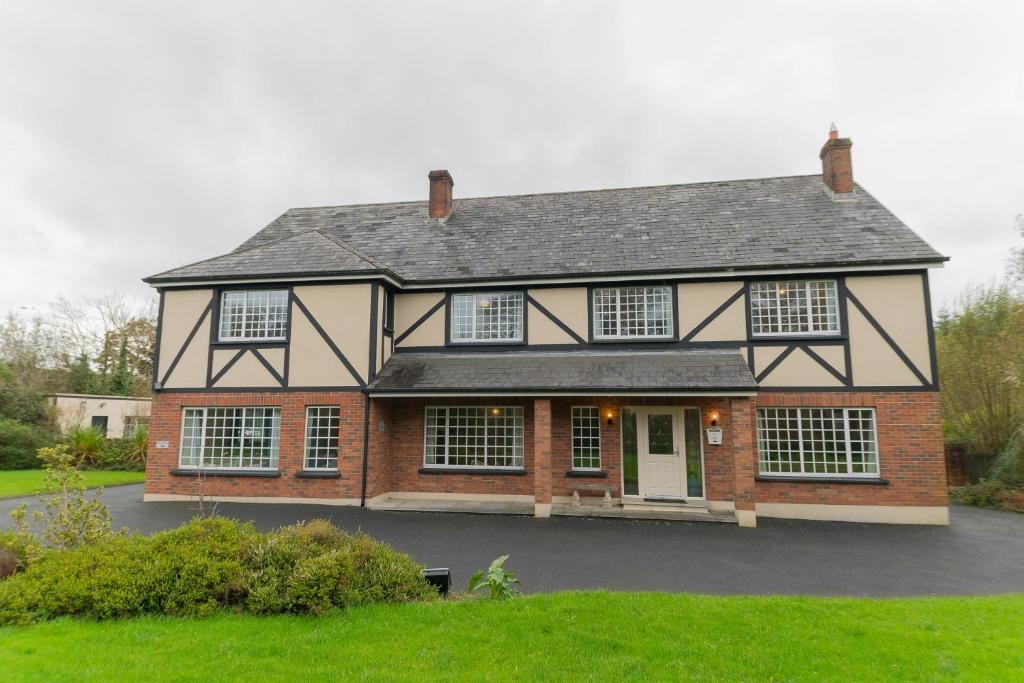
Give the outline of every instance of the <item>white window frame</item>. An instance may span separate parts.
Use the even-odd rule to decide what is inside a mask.
[[[624,285],[612,287],[593,287],[591,293],[591,324],[594,340],[626,340],[673,339],[675,335],[675,304],[674,287],[670,285]],[[644,328],[650,328],[651,324],[648,296],[655,290],[665,290],[668,298],[668,305],[667,332],[663,334],[640,334],[631,335],[622,333],[621,301],[623,291],[630,289],[644,289]],[[599,302],[598,297],[600,292],[615,292],[615,319],[617,333],[613,335],[602,333],[598,317]]]
[[[179,469],[199,472],[222,470],[268,472],[279,471],[280,455],[281,408],[277,406],[187,406],[182,408],[179,444],[179,456],[178,465]],[[245,411],[260,409],[276,411],[276,421],[277,431],[276,438],[272,435],[271,459],[272,464],[268,466],[235,466],[206,465],[206,432],[209,415],[209,410],[242,410],[243,426],[245,418]],[[183,462],[185,439],[186,415],[187,411],[202,411],[202,417],[199,431],[201,440],[200,459],[200,464],[187,464]]]
[[[140,426],[146,426],[148,430],[149,416],[124,416],[123,421],[122,438],[134,438],[135,434]]]
[[[449,336],[451,344],[518,344],[523,342],[525,337],[525,293],[521,290],[494,290],[492,291],[457,292],[450,294],[449,329]],[[518,297],[518,324],[516,337],[494,338],[481,337],[478,328],[479,313],[481,309],[480,302],[486,298],[512,296]],[[456,337],[456,315],[458,311],[457,298],[472,297],[472,309],[473,313],[471,333],[471,337]]]
[[[871,407],[811,406],[771,406],[756,408],[755,417],[758,458],[758,475],[765,478],[778,477],[784,478],[795,477],[811,479],[830,478],[851,478],[878,479],[881,475],[881,460],[877,429],[877,411]],[[810,459],[805,457],[804,442],[805,422],[808,418],[807,412],[814,409],[835,410],[842,410],[847,473],[809,472],[803,471]],[[763,444],[766,440],[762,430],[761,413],[766,410],[797,410],[797,432],[800,472],[791,471],[787,472],[766,470],[764,466],[768,461],[764,456]],[[871,414],[871,432],[874,460],[874,472],[853,472],[853,467],[850,424],[850,415],[851,411],[863,411]]]
[[[336,405],[306,405],[303,450],[303,470],[313,472],[333,472],[340,471],[339,465],[340,459],[340,406]],[[334,432],[335,445],[333,458],[335,462],[335,466],[317,467],[310,466],[311,439],[310,424],[311,411],[325,409],[337,411],[334,417],[336,423],[327,427]],[[318,445],[313,447],[316,452],[329,451],[330,447],[322,447]],[[313,461],[326,458],[314,456]],[[325,416],[317,415],[320,420]],[[326,459],[331,459],[328,455]]]
[[[264,342],[283,341],[287,339],[288,319],[290,309],[288,289],[230,289],[222,290],[220,294],[217,337],[220,342]],[[285,316],[283,333],[274,336],[245,335],[245,323],[249,308],[252,304],[249,296],[256,293],[279,294],[284,294],[285,302],[284,308]],[[225,303],[229,295],[244,294],[241,312],[242,327],[243,333],[238,335],[225,334]],[[269,320],[263,323],[262,328],[269,328]]]
[[[424,468],[455,470],[499,470],[520,471],[525,469],[525,412],[522,406],[482,405],[429,405],[424,407],[424,433],[423,464]],[[451,455],[451,424],[450,420],[451,410],[463,409],[484,410],[484,450],[483,454],[484,464],[480,465],[453,465],[449,464],[452,457],[460,457]],[[489,412],[495,409],[505,411],[518,411],[520,436],[518,447],[518,453],[513,452],[513,460],[519,460],[511,465],[497,465],[487,464],[487,454],[488,442],[486,417]],[[445,410],[444,464],[428,462],[429,436],[429,414],[431,410]]]
[[[751,324],[751,337],[823,337],[838,336],[842,334],[842,325],[839,301],[839,282],[834,279],[825,278],[823,279],[807,279],[785,280],[757,281],[750,282],[748,287],[749,299],[748,307]],[[754,296],[753,291],[755,287],[766,285],[773,285],[775,289],[773,312],[775,316],[775,325],[781,327],[783,315],[781,298],[778,293],[781,284],[794,284],[802,286],[805,291],[805,307],[804,312],[808,322],[808,329],[796,331],[755,331],[756,322],[754,316]],[[810,286],[815,284],[831,284],[834,298],[833,302],[835,307],[835,329],[815,329],[814,319],[812,314],[813,306]]]
[[[578,405],[570,407],[570,433],[571,467],[572,471],[583,472],[590,472],[601,471],[602,456],[601,429],[601,416],[600,407],[595,405]],[[576,446],[577,410],[591,410],[597,413],[593,416],[596,420],[596,432],[597,466],[584,467],[576,465]],[[588,426],[581,426],[581,429],[593,429]],[[589,420],[591,416],[582,416],[583,418]],[[592,435],[583,438],[593,439]],[[596,446],[589,446],[591,450]],[[586,459],[592,459],[591,455]]]

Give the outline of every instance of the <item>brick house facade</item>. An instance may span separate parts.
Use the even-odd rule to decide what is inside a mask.
[[[145,499],[160,500],[205,496],[228,500],[305,502],[386,508],[398,501],[443,501],[512,507],[537,514],[698,515],[754,526],[758,516],[913,523],[948,523],[946,486],[927,270],[945,260],[852,180],[851,142],[833,133],[821,151],[822,175],[549,195],[453,200],[451,174],[431,171],[429,202],[291,210],[229,254],[147,278],[161,295]]]

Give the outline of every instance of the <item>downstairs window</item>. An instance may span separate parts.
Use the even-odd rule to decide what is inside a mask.
[[[877,440],[875,426],[875,410],[868,408],[758,408],[757,413],[757,432],[759,456],[759,472],[764,475],[804,475],[812,477],[826,475],[863,476],[878,476]]]
[[[280,409],[265,407],[237,408],[185,408],[183,414],[180,462],[181,468],[208,469],[276,469],[278,462],[278,449],[280,434]]]
[[[522,469],[524,465],[523,452],[523,407],[472,406],[468,407],[428,407],[426,411],[424,464],[431,467],[467,468]]]

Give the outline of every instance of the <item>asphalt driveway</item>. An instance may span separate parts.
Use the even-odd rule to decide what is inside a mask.
[[[903,526],[760,519],[757,530],[706,522],[695,523],[573,518],[538,519],[506,516],[372,511],[349,507],[273,504],[219,504],[217,513],[253,522],[262,530],[322,516],[349,531],[361,530],[394,546],[428,566],[451,567],[456,587],[463,588],[471,574],[501,554],[511,554],[507,567],[519,573],[525,591],[591,589],[681,591],[716,594],[799,594],[869,596],[960,595],[1024,592],[1024,515],[953,506],[951,527]],[[194,502],[142,503],[142,485],[108,488],[103,495],[118,525],[147,533],[180,525],[194,514]],[[0,500],[0,527],[8,527],[7,511],[27,499]]]

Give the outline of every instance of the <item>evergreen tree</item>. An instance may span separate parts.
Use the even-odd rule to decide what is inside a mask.
[[[122,341],[114,370],[110,378],[110,392],[115,395],[128,396],[132,394],[134,382],[133,377],[128,368],[128,356],[127,341]]]
[[[89,394],[93,394],[98,393],[98,383],[96,374],[92,368],[87,355],[83,352],[77,357],[75,361],[68,366],[68,388],[72,393]]]

